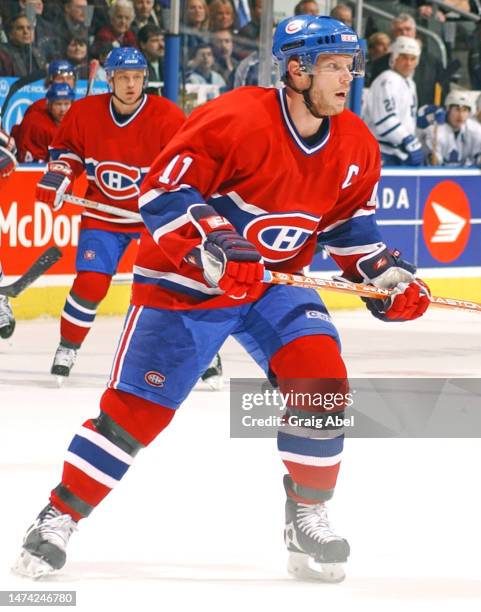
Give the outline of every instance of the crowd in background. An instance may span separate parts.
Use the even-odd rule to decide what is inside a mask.
[[[65,58],[73,65],[77,79],[88,79],[91,59],[98,59],[100,63],[95,79],[106,80],[102,65],[110,50],[120,46],[139,47],[148,61],[148,82],[160,93],[164,76],[163,64],[169,0],[3,0],[0,7],[0,76],[27,77],[31,75],[41,78],[52,61]],[[475,19],[481,15],[481,0],[447,0],[452,7],[471,13],[471,20],[465,20],[462,14],[450,11],[426,0],[389,0],[376,5],[394,12],[396,16],[389,22],[369,13],[363,23],[363,35],[367,40],[365,87],[371,87],[380,76],[393,69],[392,46],[399,37],[413,38],[419,45],[419,55],[412,76],[416,98],[414,111],[423,114],[422,129],[435,129],[425,124],[427,117],[440,122],[440,115],[430,108],[444,102],[451,89],[457,88],[461,79],[463,88],[481,89],[481,19],[476,23]],[[214,85],[220,93],[242,85],[258,85],[260,26],[263,0],[183,0],[181,8],[181,78],[183,85]],[[354,2],[337,2],[329,13],[354,29]],[[292,12],[296,15],[321,13],[317,0],[293,0]],[[450,33],[454,21],[466,52],[465,66],[457,58]],[[443,63],[438,49],[429,46],[423,28],[445,34],[438,37],[447,61]],[[423,146],[426,161],[431,153],[426,148],[427,139],[418,124],[412,135]],[[473,102],[470,107],[470,115],[474,117],[477,111]],[[440,88],[440,99],[436,99],[436,87]],[[449,108],[445,108],[444,118],[449,117]]]

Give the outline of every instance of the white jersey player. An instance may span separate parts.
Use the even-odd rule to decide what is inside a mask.
[[[471,97],[467,91],[451,91],[446,98],[445,105],[447,110],[446,121],[443,125],[439,125],[436,130],[434,126],[430,126],[426,131],[425,144],[437,164],[453,166],[481,166],[481,125],[474,119],[470,118],[474,111]]]
[[[415,166],[424,164],[424,155],[421,145],[416,137],[416,118],[418,105],[416,87],[413,78],[414,72],[419,60],[421,50],[417,39],[401,36],[396,39],[392,45],[390,63],[391,69],[384,71],[372,83],[367,94],[363,111],[363,118],[379,143],[381,151],[383,165],[404,165]]]

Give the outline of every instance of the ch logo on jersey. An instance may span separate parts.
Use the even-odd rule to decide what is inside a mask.
[[[288,213],[290,214],[264,215],[256,218],[246,225],[243,233],[246,239],[255,245],[266,261],[273,262],[280,262],[296,257],[312,234],[316,231],[320,219],[316,217],[302,213]]]
[[[100,162],[95,168],[95,180],[98,186],[107,197],[118,200],[122,200],[132,198],[138,196],[140,192],[138,183],[141,177],[141,172],[139,168],[122,164],[118,162],[110,161]]]

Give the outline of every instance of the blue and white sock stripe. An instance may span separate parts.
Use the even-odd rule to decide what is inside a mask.
[[[278,432],[278,449],[283,460],[289,461],[306,465],[321,466],[330,466],[335,465],[341,461],[344,439],[343,435],[330,439],[317,439],[305,438],[281,432]]]
[[[96,314],[96,309],[90,309],[85,307],[80,304],[69,294],[67,297],[62,316],[68,321],[82,327],[91,327],[94,321]]]
[[[121,460],[98,445],[85,437],[79,435],[75,435],[68,449],[66,457],[66,461],[79,469],[94,479],[112,489],[121,479],[127,471],[131,464],[131,461],[127,462]]]

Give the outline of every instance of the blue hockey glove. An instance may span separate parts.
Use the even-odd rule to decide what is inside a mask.
[[[377,318],[384,321],[405,321],[415,319],[423,315],[430,303],[430,292],[428,286],[421,280],[415,277],[416,266],[401,259],[398,251],[390,252],[385,246],[383,249],[365,256],[357,262],[357,268],[365,282],[380,288],[393,290],[393,294],[387,299],[362,298],[370,312]]]
[[[423,165],[425,160],[425,156],[420,143],[416,137],[412,135],[408,135],[410,136],[405,137],[401,143],[401,148],[408,156],[404,163],[410,166],[416,166]]]
[[[426,129],[431,125],[435,124],[441,125],[445,123],[446,119],[446,111],[443,107],[435,105],[425,105],[420,107],[417,114],[417,127],[421,129]]]
[[[189,216],[203,238],[202,244],[191,252],[185,259],[190,262],[202,268],[205,279],[213,287],[218,287],[226,294],[233,299],[258,298],[261,294],[264,287],[263,283],[264,267],[261,261],[261,256],[254,245],[238,234],[228,220],[218,214],[212,206],[199,204],[189,207]]]

